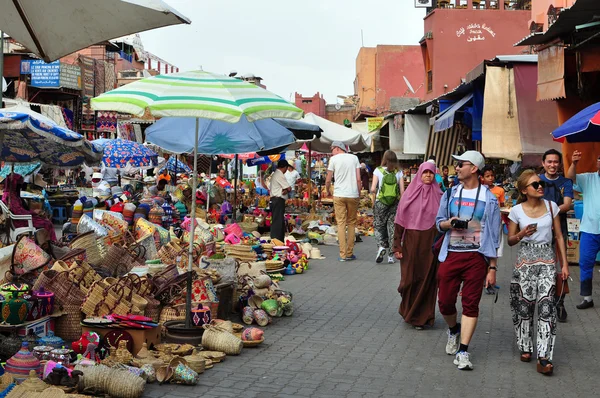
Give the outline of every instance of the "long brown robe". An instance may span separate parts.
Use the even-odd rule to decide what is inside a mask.
[[[423,231],[415,230],[406,230],[401,226],[395,223],[394,243],[393,252],[402,252],[403,256],[400,262],[401,279],[398,291],[402,296],[399,312],[406,322],[414,326],[433,326],[435,319],[435,312],[437,293],[437,276],[438,261],[432,253],[432,245],[437,233],[435,226],[428,230]]]

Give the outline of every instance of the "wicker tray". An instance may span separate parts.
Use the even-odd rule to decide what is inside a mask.
[[[259,340],[249,341],[243,341],[243,345],[245,348],[254,347],[255,347],[263,343],[264,342],[264,338],[263,338]]]

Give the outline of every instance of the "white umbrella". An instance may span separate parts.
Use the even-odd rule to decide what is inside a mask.
[[[190,24],[190,20],[160,0],[8,0],[0,0],[0,30],[6,33],[33,53],[37,54],[48,63],[89,46],[110,39],[160,27],[184,23]]]

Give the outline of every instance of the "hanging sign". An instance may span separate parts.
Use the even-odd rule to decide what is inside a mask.
[[[382,125],[384,121],[384,117],[376,117],[372,118],[366,118],[367,124],[367,131],[370,132],[374,131],[380,128]]]

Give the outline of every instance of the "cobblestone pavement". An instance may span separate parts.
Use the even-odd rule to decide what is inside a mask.
[[[405,323],[397,313],[400,298],[396,291],[399,281],[399,264],[374,264],[375,244],[372,239],[366,238],[356,246],[357,262],[337,262],[337,247],[320,247],[326,260],[312,261],[309,273],[287,277],[281,287],[294,293],[295,312],[293,317],[276,319],[266,329],[266,340],[260,348],[245,349],[239,357],[230,357],[203,373],[199,386],[147,385],[145,397],[405,397],[519,397],[526,394],[540,397],[595,396],[600,386],[599,367],[600,355],[600,320],[598,308],[581,311],[574,309],[578,299],[578,267],[570,267],[574,281],[570,286],[574,294],[567,297],[568,323],[559,325],[554,362],[556,371],[551,378],[536,373],[535,363],[521,363],[515,344],[508,295],[509,277],[516,252],[507,248],[498,273],[499,300],[493,304],[493,296],[484,295],[482,299],[479,325],[470,346],[475,370],[461,373],[452,363],[453,358],[445,354],[446,327],[438,312],[434,328],[418,332]],[[596,282],[596,292],[600,292],[600,285]]]

